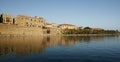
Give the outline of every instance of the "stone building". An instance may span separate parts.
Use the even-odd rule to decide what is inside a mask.
[[[41,27],[42,29],[43,25],[44,27],[46,23],[44,18],[36,16],[34,17],[27,16],[23,15],[19,15],[15,18],[12,17],[14,16],[7,14],[1,14],[0,19],[0,23],[7,24],[14,24],[19,26],[30,27]]]
[[[10,15],[3,13],[5,14],[1,14],[1,21],[0,22],[6,24],[13,24],[14,23],[14,19],[12,15]]]
[[[40,35],[47,34],[52,35],[61,34],[61,30],[59,28],[58,30],[58,25],[54,23],[51,24],[46,22],[44,18],[40,17],[37,16],[33,17],[22,15],[18,15],[17,17],[13,18],[13,16],[8,14],[2,14],[0,17],[0,34],[12,35],[16,34],[14,35],[34,35],[32,34],[36,35]]]
[[[70,24],[61,24],[57,27],[60,29],[77,29],[78,27],[74,25]]]
[[[18,15],[15,19],[15,24],[19,26],[32,27],[41,27],[42,29],[43,25],[44,27],[46,23],[44,18],[38,17],[37,16],[33,17],[21,15]]]
[[[0,19],[0,35],[4,35],[2,34],[7,35],[43,35],[43,30],[42,29],[44,25],[45,27],[46,22],[44,18],[35,16],[35,17],[26,16],[24,15],[20,15],[15,18],[14,19],[12,15],[5,14],[1,14]]]
[[[58,24],[52,23],[46,23],[45,27],[48,28],[57,28]]]
[[[105,30],[102,28],[92,28],[92,30],[99,30],[97,31],[101,30]]]

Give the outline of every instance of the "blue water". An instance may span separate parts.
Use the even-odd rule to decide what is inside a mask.
[[[107,36],[89,37],[74,36],[58,37],[54,36],[52,37],[0,37],[0,62],[120,62],[120,36]]]

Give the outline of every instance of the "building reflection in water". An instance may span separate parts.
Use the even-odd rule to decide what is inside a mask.
[[[11,56],[14,52],[16,56],[17,55],[24,56],[31,54],[29,53],[33,53],[37,54],[45,51],[47,47],[54,47],[58,45],[63,46],[68,46],[73,45],[77,43],[79,43],[88,42],[88,43],[92,40],[94,41],[99,40],[104,37],[100,36],[102,37],[97,37],[93,36],[95,37],[92,37],[88,36],[90,37],[85,37],[71,36],[65,36],[63,37],[59,36],[55,37],[57,36],[51,36],[37,37],[38,36],[34,37],[29,36],[27,37],[0,37],[0,56],[2,56],[6,55]]]

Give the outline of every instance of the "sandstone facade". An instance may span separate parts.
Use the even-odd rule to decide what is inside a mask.
[[[58,28],[63,29],[77,29],[78,27],[74,25],[70,24],[60,24],[58,27]]]
[[[6,25],[4,24],[0,24],[0,35],[5,35],[12,36],[16,35],[17,36],[22,36],[35,35],[43,35],[43,30],[41,28],[33,27],[35,28],[31,27],[28,27],[30,28],[26,27],[19,26],[7,24]]]
[[[0,35],[43,35],[43,32],[42,27],[45,26],[46,23],[44,18],[38,17],[32,17],[28,16],[20,15],[15,18],[11,15],[7,14],[1,14],[0,21],[1,21],[0,24]]]
[[[36,16],[34,17],[27,16],[23,15],[18,15],[15,19],[12,15],[6,14],[1,14],[1,23],[8,24],[14,24],[19,26],[30,27],[36,27],[43,28],[41,27],[45,26],[46,22],[44,18]]]
[[[14,19],[12,15],[4,14],[2,14],[0,18],[0,35],[41,35],[46,34],[53,35],[60,34],[60,30],[59,32],[56,25],[55,29],[53,24],[47,25],[47,24],[44,18],[36,16],[34,17],[27,16],[23,15],[19,15],[15,18]],[[44,27],[47,27],[47,29],[44,29]]]
[[[16,17],[15,20],[15,24],[19,26],[34,27],[36,27],[43,28],[41,27],[45,26],[46,23],[44,18],[38,17],[33,17],[21,15],[20,15]]]
[[[11,15],[6,14],[2,14],[1,17],[1,22],[5,24],[13,24],[14,22],[13,16]]]

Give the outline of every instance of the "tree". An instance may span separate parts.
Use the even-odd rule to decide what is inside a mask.
[[[86,27],[83,29],[92,29],[90,27]]]

